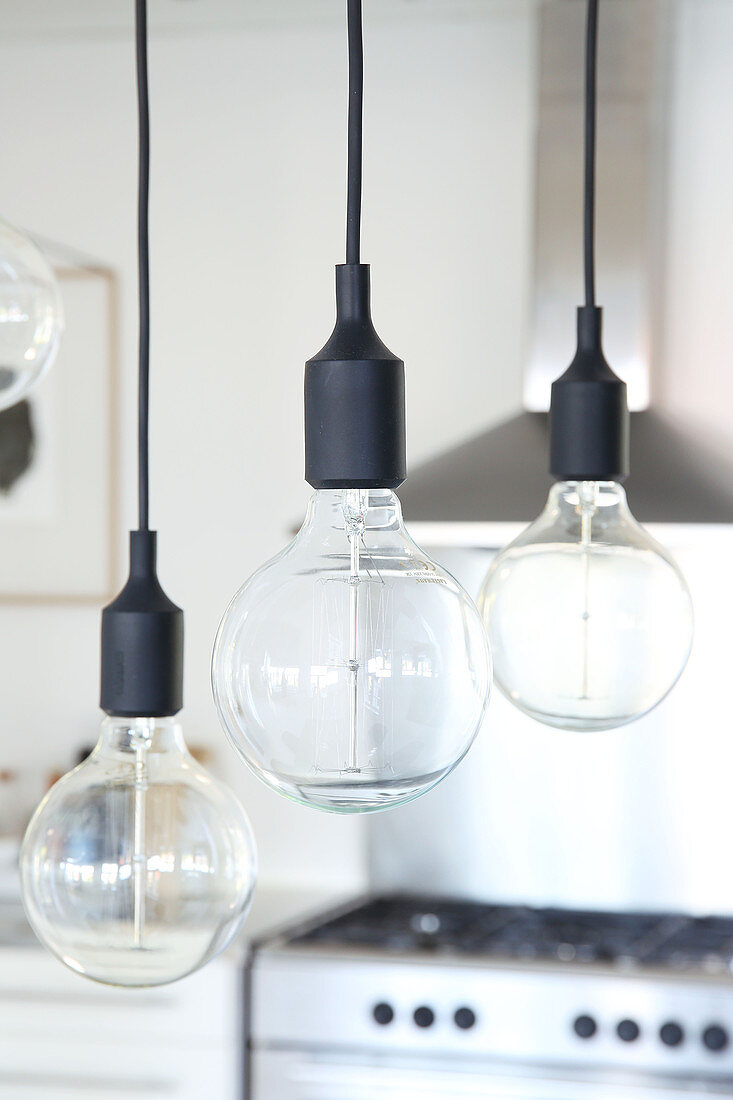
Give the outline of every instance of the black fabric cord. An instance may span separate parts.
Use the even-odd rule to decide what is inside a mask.
[[[596,156],[597,74],[598,10],[598,0],[588,0],[587,11],[585,75],[585,171],[584,194],[584,248],[585,302],[586,306],[595,306],[595,178]]]
[[[138,466],[139,530],[149,530],[149,374],[150,340],[149,241],[148,209],[149,203],[150,147],[147,42],[147,0],[136,0],[136,42],[139,148],[138,221],[139,334],[138,423]]]
[[[346,264],[360,264],[360,241],[362,184],[363,62],[362,9],[361,0],[347,0],[349,75],[348,134],[347,207]]]

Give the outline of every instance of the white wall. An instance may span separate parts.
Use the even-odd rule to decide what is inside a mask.
[[[256,783],[234,759],[219,729],[209,691],[209,652],[218,620],[230,596],[252,570],[278,549],[307,500],[302,475],[302,366],[329,335],[333,314],[333,265],[343,257],[345,62],[341,29],[317,27],[156,34],[150,52],[153,123],[152,237],[153,317],[153,523],[161,528],[161,573],[169,594],[187,609],[186,729],[190,740],[215,745],[219,763],[245,797],[259,839],[263,880],[358,886],[364,872],[361,824],[294,808]],[[373,264],[375,317],[384,341],[407,361],[409,449],[413,464],[518,409],[529,257],[534,89],[533,5],[508,1],[487,6],[481,19],[419,18],[410,4],[405,17],[367,27],[367,75],[364,258]],[[122,530],[134,522],[135,218],[136,156],[132,42],[113,33],[33,37],[33,18],[44,4],[23,0],[29,38],[0,42],[0,102],[4,103],[0,209],[7,219],[92,254],[120,272],[122,297]],[[98,610],[0,606],[0,765],[67,766],[74,747],[94,736],[98,718]]]
[[[733,37],[733,5],[727,0],[676,0],[678,12],[674,72],[671,147],[666,320],[663,365],[652,391],[657,401],[682,416],[733,453],[733,389],[731,309],[733,277],[733,208],[730,197],[733,178],[733,127],[730,105],[733,101],[733,73],[729,47]]]

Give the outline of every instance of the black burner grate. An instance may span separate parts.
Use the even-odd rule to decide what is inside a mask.
[[[697,968],[712,972],[733,971],[733,918],[694,918],[682,915],[643,913],[614,913],[521,907],[404,896],[378,897],[294,937],[290,942],[365,947],[391,952],[419,952],[503,958],[588,963],[596,962],[681,969]]]

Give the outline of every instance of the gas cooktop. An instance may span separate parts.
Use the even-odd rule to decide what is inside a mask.
[[[410,896],[386,896],[368,900],[289,937],[288,943],[377,949],[389,953],[416,953],[469,956],[500,959],[612,964],[623,968],[647,967],[721,974],[733,972],[733,918],[717,917],[696,918],[679,914],[625,913],[545,909]]]
[[[653,913],[615,913],[534,908],[411,896],[379,896],[326,914],[257,943],[248,962],[249,1070],[255,1098],[390,1098],[537,1097],[543,1100],[641,1100],[646,1097],[702,1100],[712,1094],[733,1096],[733,919]]]

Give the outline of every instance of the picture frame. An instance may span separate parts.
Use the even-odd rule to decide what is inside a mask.
[[[66,257],[54,265],[61,292],[65,326],[56,362],[27,397],[26,408],[15,407],[15,430],[24,432],[22,469],[8,487],[7,476],[0,491],[0,603],[105,603],[113,595],[117,568],[117,487],[118,445],[115,410],[118,396],[118,282],[114,271],[102,265],[69,261]],[[17,461],[12,469],[13,476],[19,469]],[[46,248],[52,262],[57,258]]]

